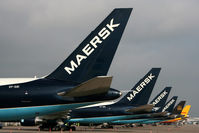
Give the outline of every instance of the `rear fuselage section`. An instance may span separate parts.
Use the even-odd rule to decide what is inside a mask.
[[[60,96],[59,96],[56,94],[62,91],[66,91],[69,90],[75,86],[75,84],[70,83],[70,84],[66,82],[53,80],[45,79],[46,78],[42,79],[38,79],[30,82],[25,83],[13,84],[8,85],[0,86],[0,101],[4,101],[5,102],[0,102],[0,108],[8,108],[19,107],[38,106],[46,105],[65,104],[70,103],[74,101],[74,98],[68,98]]]

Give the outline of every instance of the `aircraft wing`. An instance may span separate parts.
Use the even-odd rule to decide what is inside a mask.
[[[126,110],[126,112],[134,113],[138,113],[151,112],[153,108],[154,105],[150,104],[145,104],[147,105],[144,105],[136,107]]]
[[[80,97],[93,95],[100,94],[108,92],[109,89],[112,81],[112,77],[108,76],[98,76],[96,77],[84,82],[73,88],[69,91],[65,92],[67,91],[57,93],[57,95],[61,96],[70,97]]]

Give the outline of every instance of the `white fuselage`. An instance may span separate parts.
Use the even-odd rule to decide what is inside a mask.
[[[39,79],[35,77],[36,78],[0,78],[0,86],[8,85],[13,84],[25,83],[28,82],[33,81]]]

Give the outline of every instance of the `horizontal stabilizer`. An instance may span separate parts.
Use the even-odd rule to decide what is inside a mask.
[[[62,92],[58,93],[59,96],[74,97],[82,97],[87,96],[100,94],[108,92],[109,89],[112,81],[112,77],[108,76],[98,76],[96,77],[91,79],[87,81],[80,84],[74,88],[73,87],[70,91],[66,92]]]
[[[153,108],[153,105],[151,104],[148,104],[144,105],[136,107],[126,110],[126,112],[137,113],[151,112]]]
[[[182,117],[184,117],[178,114],[172,114],[168,116],[168,118],[173,119]]]
[[[154,113],[150,116],[155,117],[161,117],[166,116],[167,112],[157,112],[159,113]]]

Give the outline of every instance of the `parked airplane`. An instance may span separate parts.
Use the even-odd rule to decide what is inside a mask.
[[[145,123],[153,120],[155,119],[153,118],[160,118],[170,115],[170,113],[168,115],[167,112],[173,112],[172,111],[174,106],[176,101],[177,101],[177,96],[175,96],[170,99],[172,100],[169,100],[166,104],[162,105],[160,105],[160,108],[156,106],[155,108],[154,106],[155,110],[154,108],[151,112],[149,112],[140,117],[135,117],[131,119],[123,120],[119,120],[110,122],[110,124],[114,125],[129,124],[139,123],[142,124],[147,124]],[[159,95],[160,95],[166,90],[164,89]],[[168,96],[165,96],[163,99],[163,101],[165,101],[164,99],[168,97]],[[153,103],[154,100],[153,99],[151,103]],[[157,98],[159,97],[158,95]],[[166,94],[168,95],[168,93]],[[162,103],[161,101],[160,103]],[[156,109],[157,107],[158,109]]]
[[[161,116],[157,116],[151,119],[149,119],[140,123],[144,124],[149,124],[161,122],[161,123],[165,121],[180,117],[180,114],[185,104],[185,101],[180,101],[178,105],[171,111],[166,114],[168,115]]]
[[[153,106],[151,105],[146,105],[150,96],[156,81],[159,75],[160,69],[161,68],[152,68],[127,94],[121,99],[117,102],[113,104],[109,105],[105,105],[94,107],[73,109],[68,113],[69,119],[66,119],[62,118],[65,123],[68,123],[68,127],[63,127],[67,129],[69,128],[73,128],[75,127],[70,127],[72,123],[80,123],[80,125],[86,125],[97,124],[97,125],[101,124],[105,122],[109,122],[120,119],[127,119],[138,116],[140,115],[134,115],[139,112],[144,111],[151,110]],[[57,126],[57,123],[55,119],[51,121],[43,121],[41,122],[36,118],[32,120],[24,120],[21,124],[24,126],[39,124],[43,125],[39,127],[42,129],[45,129],[50,126],[54,128],[56,124]],[[138,106],[143,105],[142,108]],[[138,109],[137,111],[132,109]]]
[[[154,106],[152,110],[149,110],[147,113],[146,111],[141,113],[145,113],[142,115],[137,117],[131,118],[133,119],[121,120],[122,119],[115,121],[111,121],[110,124],[115,125],[130,124],[137,123],[147,120],[152,117],[154,117],[155,113],[157,115],[161,115],[158,113],[162,111],[161,110],[165,104],[170,92],[171,88],[172,87],[166,87],[149,103],[152,104]]]
[[[181,115],[177,116],[178,118],[173,119],[162,122],[163,123],[170,123],[177,122],[181,120],[183,120],[187,118],[188,118],[188,114],[191,107],[191,105],[186,105],[181,112],[182,113],[178,113]],[[181,108],[183,107],[178,107],[179,110],[183,109]]]
[[[69,124],[74,123],[79,123],[83,125],[96,124],[100,124],[113,121],[113,120],[113,119],[110,120],[109,118],[114,118],[112,117],[126,115],[130,115],[129,118],[135,117],[139,117],[140,116],[142,112],[146,112],[150,111],[153,107],[153,105],[146,105],[149,99],[157,79],[159,75],[161,69],[159,68],[152,68],[129,92],[120,100],[114,104],[101,106],[95,107],[77,109],[71,110],[73,111],[69,114],[71,118],[71,119],[65,121],[69,123]],[[119,120],[116,118],[115,120]],[[126,119],[128,118],[124,118],[122,119]]]
[[[48,75],[42,78],[30,79],[5,79],[2,84],[0,79],[1,86],[0,87],[0,101],[5,101],[0,103],[0,121],[15,121],[19,120],[24,119],[34,118],[41,115],[43,119],[53,118],[60,117],[62,111],[66,115],[67,110],[73,109],[78,107],[100,102],[106,100],[112,100],[118,98],[121,94],[120,92],[114,89],[110,89],[112,77],[106,76],[111,63],[116,50],[119,43],[128,20],[132,10],[132,8],[119,8],[113,10],[109,16],[105,18],[103,22],[93,31],[89,35],[61,65],[54,71]]]

